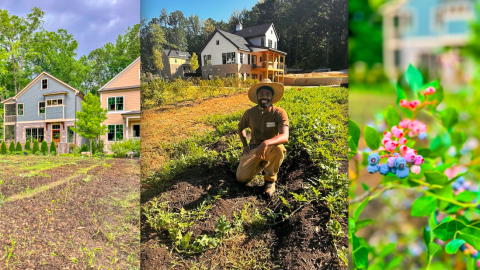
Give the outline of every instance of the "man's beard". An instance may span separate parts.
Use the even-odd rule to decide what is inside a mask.
[[[271,106],[271,99],[258,99],[257,101],[260,107],[265,109],[266,108],[270,106]],[[264,103],[261,101],[265,100],[266,102]]]

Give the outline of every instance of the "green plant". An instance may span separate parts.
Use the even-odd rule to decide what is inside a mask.
[[[43,142],[42,140],[40,152],[44,155],[46,155],[48,152],[48,145],[46,141],[44,140]]]
[[[6,155],[7,153],[7,147],[5,141],[3,141],[1,145],[1,150],[0,150],[2,155]]]
[[[9,152],[12,153],[15,151],[15,145],[13,141],[11,141],[9,148]]]
[[[37,154],[38,151],[39,153],[39,142],[35,139],[34,139],[32,151],[33,154]]]
[[[16,148],[15,151],[20,152],[24,151],[23,150],[22,145],[21,146],[20,142],[17,142]]]
[[[125,140],[119,141],[117,141],[110,145],[110,150],[118,157],[124,157],[126,156],[128,152],[134,151],[135,153],[139,153],[140,151],[140,139],[136,139],[130,138]]]
[[[31,144],[30,140],[27,140],[24,147],[26,149],[23,149],[27,152],[30,152],[31,150]]]
[[[55,142],[54,144],[53,139],[50,146],[50,152],[51,154],[56,155],[57,149],[56,151]]]

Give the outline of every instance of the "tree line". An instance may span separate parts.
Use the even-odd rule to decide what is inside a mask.
[[[241,21],[244,28],[269,23],[273,23],[279,37],[278,49],[287,53],[286,66],[294,68],[312,69],[320,67],[329,67],[335,70],[348,68],[348,0],[260,0],[251,10],[243,9],[242,11],[234,10],[227,22],[222,20],[216,21],[211,18],[201,18],[197,15],[191,15],[187,18],[181,11],[177,10],[169,13],[166,9],[162,9],[158,17],[153,18],[148,22],[142,17],[140,31],[142,63],[143,72],[157,73],[161,63],[161,54],[163,49],[171,49],[187,51],[199,55],[203,46],[212,32],[216,29],[227,31],[234,31],[237,23]]]
[[[92,51],[87,55],[82,56],[76,59],[77,55],[78,43],[66,29],[59,29],[55,31],[48,31],[43,28],[43,18],[46,13],[36,6],[24,18],[11,14],[6,10],[0,10],[0,102],[15,95],[33,79],[42,72],[45,71],[86,94],[90,92],[96,94],[97,90],[137,58],[140,53],[140,41],[139,36],[140,24],[129,27],[123,35],[119,33],[115,43],[108,43],[103,46]]]

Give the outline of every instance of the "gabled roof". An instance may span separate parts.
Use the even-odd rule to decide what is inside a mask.
[[[70,90],[75,92],[75,94],[79,96],[83,99],[84,99],[84,97],[83,93],[69,85],[59,79],[48,73],[44,71],[44,72],[41,73],[33,80],[19,92],[14,96],[10,98],[3,101],[1,103],[5,103],[11,100],[16,100],[23,94],[34,84],[41,78],[45,75],[53,79],[59,83],[65,86]]]
[[[129,65],[124,69],[108,82],[97,91],[98,92],[104,91],[108,89],[106,88],[117,79],[125,73],[131,68],[138,62],[140,61],[140,57],[139,57],[135,60]]]
[[[212,39],[215,35],[217,32],[221,35],[228,41],[238,49],[244,51],[251,52],[251,49],[248,47],[252,45],[252,44],[246,40],[244,38],[228,32],[217,29],[215,29],[215,30],[209,37],[200,51],[201,52],[202,52]]]
[[[260,36],[264,36],[270,27],[271,25],[272,27],[273,23],[269,23],[265,24],[251,27],[243,28],[242,30],[238,31],[232,31],[231,34],[234,34],[240,36],[244,38],[251,38]]]
[[[190,59],[191,56],[190,53],[183,51],[173,50],[169,49],[167,50],[163,50],[167,57],[173,57],[177,58]]]

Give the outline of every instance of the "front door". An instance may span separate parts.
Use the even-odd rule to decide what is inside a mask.
[[[61,139],[60,138],[60,126],[59,124],[55,124],[53,125],[52,126],[52,141],[55,143],[59,143]]]
[[[137,125],[133,125],[133,137],[135,138],[139,138],[140,136],[140,126],[138,123]]]

